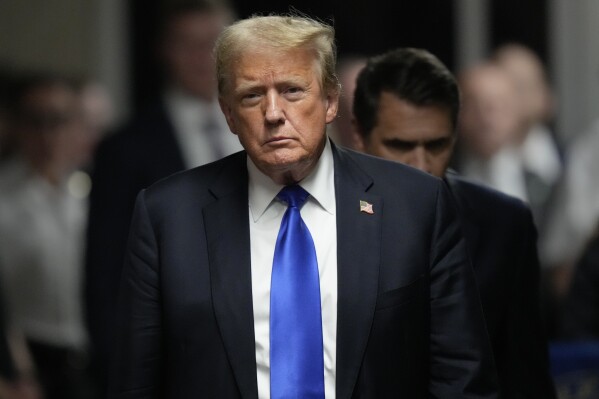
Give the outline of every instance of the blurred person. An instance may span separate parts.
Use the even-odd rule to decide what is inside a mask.
[[[326,135],[326,127],[336,116],[340,89],[335,72],[334,28],[306,17],[273,15],[243,19],[223,31],[215,49],[221,108],[231,129],[246,149],[220,160],[161,180],[139,194],[131,228],[119,302],[118,347],[113,364],[110,398],[350,398],[399,397],[412,398],[496,398],[495,374],[474,281],[457,219],[442,181],[408,167],[337,147]]]
[[[557,180],[561,173],[561,160],[554,140],[547,127],[553,109],[551,92],[546,79],[542,63],[532,51],[520,45],[510,44],[498,48],[490,60],[466,70],[460,74],[460,84],[463,94],[463,108],[459,123],[460,139],[454,164],[463,175],[519,198],[528,203],[541,236],[545,235],[549,207]],[[544,266],[542,276],[542,303],[549,336],[555,337],[558,310],[550,271]],[[542,265],[546,266],[545,248],[541,243],[539,250]],[[488,137],[502,137],[494,142]],[[560,276],[556,279],[561,283],[564,279]]]
[[[366,63],[367,57],[356,55],[348,55],[340,59],[338,63],[337,73],[342,89],[339,101],[339,106],[338,115],[334,122],[329,127],[329,134],[335,143],[342,146],[353,149],[357,147],[356,137],[353,133],[352,120],[352,104],[356,78],[358,74]]]
[[[105,86],[93,79],[86,79],[81,82],[81,96],[83,119],[88,131],[88,150],[84,153],[88,158],[81,160],[82,164],[87,166],[88,169],[91,169],[96,144],[102,140],[114,126],[115,122],[115,111],[112,99]]]
[[[519,106],[515,84],[506,72],[493,63],[483,62],[461,72],[458,77],[462,96],[462,107],[458,122],[459,139],[457,143],[455,166],[463,175],[481,183],[488,185],[508,194],[526,200],[526,189],[520,175],[520,170],[516,152],[513,146],[517,133],[522,125],[523,116]]]
[[[599,221],[599,186],[595,172],[599,173],[599,158],[596,153],[599,146],[599,120],[595,120],[586,131],[576,137],[566,148],[564,173],[556,187],[543,231],[540,238],[540,252],[543,262],[551,276],[551,282],[559,305],[564,296],[568,291],[575,263],[579,261],[585,246],[592,235],[595,227]]]
[[[86,157],[82,153],[90,150],[87,145],[88,134],[82,116],[80,89],[75,81],[55,75],[41,75],[26,78],[18,85],[11,103],[10,129],[17,141],[17,149],[13,158],[0,168],[0,270],[10,323],[24,334],[45,398],[70,398],[85,399],[94,397],[90,378],[87,359],[88,339],[83,323],[82,302],[83,243],[87,206],[85,198],[72,191],[69,181]]]
[[[162,96],[150,104],[115,133],[107,137],[100,145],[94,158],[87,241],[85,290],[87,309],[87,324],[90,335],[99,384],[105,388],[108,357],[112,350],[117,292],[124,258],[127,235],[135,198],[140,190],[173,173],[213,161],[241,149],[239,142],[228,130],[225,119],[219,109],[212,52],[215,40],[224,27],[233,20],[233,12],[224,1],[215,0],[170,1],[165,12],[158,48],[167,76]]]
[[[555,394],[549,372],[547,345],[539,312],[539,266],[536,249],[536,233],[529,208],[517,199],[466,180],[447,170],[454,147],[459,107],[459,92],[456,80],[447,68],[432,54],[423,49],[400,48],[370,59],[358,77],[354,102],[355,125],[361,144],[361,149],[370,154],[407,164],[443,179],[448,183],[462,221],[466,242],[476,275],[484,313],[493,348],[503,398],[554,398]]]
[[[543,63],[537,55],[530,49],[520,44],[510,43],[501,46],[495,50],[492,56],[492,60],[509,74],[515,82],[519,106],[523,116],[523,124],[519,130],[516,142],[523,171],[527,197],[532,209],[538,210],[537,220],[542,224],[546,212],[547,202],[562,172],[562,159],[555,137],[548,126],[553,114],[554,104],[553,95],[547,79]]]

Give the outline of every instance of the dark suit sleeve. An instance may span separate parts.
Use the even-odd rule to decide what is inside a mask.
[[[162,338],[161,305],[159,286],[159,269],[157,243],[153,227],[144,200],[143,190],[138,196],[132,221],[121,284],[116,328],[117,332],[116,352],[111,364],[109,391],[109,398],[151,399],[161,397]]]
[[[430,292],[431,326],[431,371],[429,392],[431,397],[443,399],[452,398],[498,398],[497,378],[488,336],[485,325],[472,267],[470,263],[453,202],[450,198],[448,188],[441,182],[437,202],[437,214],[431,250]]]
[[[131,216],[136,196],[142,187],[135,179],[130,163],[131,152],[117,141],[118,137],[114,136],[102,143],[95,156],[92,177],[93,184],[90,196],[90,206],[87,230],[85,284],[86,323],[90,337],[95,365],[100,374],[98,377],[105,389],[108,362],[108,354],[112,352],[114,344],[113,328],[115,321],[116,304]]]
[[[506,311],[505,321],[502,327],[506,332],[498,335],[500,341],[496,350],[501,354],[501,360],[497,362],[499,374],[505,380],[500,382],[503,389],[503,398],[535,398],[552,399],[556,396],[549,369],[547,342],[540,313],[539,287],[540,269],[536,245],[537,236],[530,210],[522,207],[522,213],[518,215],[520,222],[518,226],[522,234],[519,241],[521,248],[514,258],[516,273],[513,286],[507,296],[509,302]]]

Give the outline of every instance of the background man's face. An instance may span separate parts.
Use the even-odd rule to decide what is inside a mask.
[[[449,162],[452,153],[454,142],[453,128],[449,110],[435,106],[415,106],[390,93],[383,92],[380,99],[375,126],[366,138],[362,137],[363,150],[370,154],[407,164],[439,177],[443,176]]]
[[[195,12],[178,16],[170,23],[163,47],[163,54],[174,84],[193,95],[209,100],[216,95],[215,68],[212,56],[212,49],[218,36],[224,27],[227,19],[223,13]]]
[[[42,169],[49,168],[66,172],[78,167],[87,156],[87,147],[88,133],[83,122],[80,98],[74,90],[60,84],[53,84],[32,89],[23,99],[23,114],[20,119],[17,129],[24,153],[31,163]]]
[[[474,69],[463,74],[460,83],[462,94],[462,104],[458,127],[461,144],[470,152],[480,158],[489,159],[505,146],[518,140],[522,130],[523,122],[523,111],[519,104],[517,93],[514,83],[507,73],[496,67],[482,66]]]

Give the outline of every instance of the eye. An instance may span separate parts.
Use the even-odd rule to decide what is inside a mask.
[[[436,152],[441,151],[445,149],[450,145],[451,141],[451,139],[447,137],[446,137],[431,141],[427,143],[426,144],[426,149],[432,152]]]
[[[287,99],[294,100],[302,98],[303,95],[305,91],[300,87],[296,86],[290,86],[284,90],[283,94]]]
[[[247,92],[249,93],[245,93],[240,96],[241,100],[241,104],[244,105],[248,106],[257,104],[260,100],[261,96],[259,93],[251,92]]]

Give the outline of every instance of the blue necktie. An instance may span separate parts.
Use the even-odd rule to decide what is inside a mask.
[[[300,214],[300,209],[309,194],[298,185],[284,187],[277,197],[287,203],[288,207],[283,217],[275,248],[271,281],[270,314],[270,363],[271,399],[324,399],[324,389],[323,345],[319,277],[315,248],[311,235]]]

